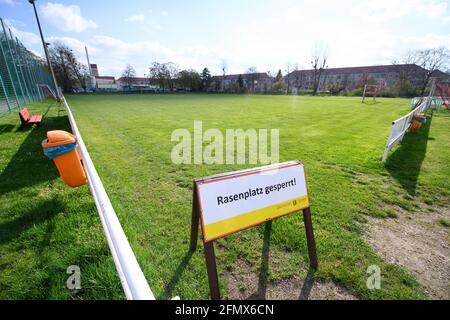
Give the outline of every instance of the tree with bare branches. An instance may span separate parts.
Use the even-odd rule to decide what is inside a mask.
[[[412,78],[417,76],[420,80],[420,94],[423,95],[428,85],[430,80],[438,70],[443,69],[450,66],[450,51],[444,47],[440,47],[438,48],[422,49],[410,51],[402,58],[400,63],[394,60],[393,64],[397,66],[400,78],[400,88],[404,88],[411,82]],[[424,69],[418,75],[415,69],[414,64],[419,66]]]
[[[134,77],[136,77],[136,72],[134,68],[129,64],[127,64],[122,74],[122,78],[127,88],[130,89],[132,84],[133,84]]]
[[[255,85],[257,80],[257,70],[255,66],[252,66],[248,68],[246,72],[248,74],[247,78],[250,83],[250,89],[253,94],[255,91]]]
[[[311,64],[313,68],[313,90],[312,94],[314,97],[317,93],[319,86],[321,77],[324,71],[328,66],[327,67],[328,53],[328,48],[325,46],[320,45],[316,44],[313,50]]]

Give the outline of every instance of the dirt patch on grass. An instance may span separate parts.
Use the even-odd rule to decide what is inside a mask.
[[[450,239],[449,228],[444,226],[440,221],[450,221],[450,207],[424,207],[419,211],[411,212],[395,207],[399,218],[391,219],[383,219],[367,217],[367,224],[364,230],[364,237],[384,258],[386,262],[400,265],[415,274],[425,293],[429,299],[450,299]]]
[[[294,300],[354,300],[358,298],[342,287],[330,280],[324,281],[315,279],[308,274],[304,280],[289,278],[291,279],[284,279],[268,282],[265,275],[252,270],[252,266],[240,259],[233,269],[227,273],[228,299],[249,300],[263,300],[267,299]]]

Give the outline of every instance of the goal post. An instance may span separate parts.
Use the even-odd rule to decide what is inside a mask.
[[[376,84],[365,84],[364,87],[362,97],[362,102],[363,104],[367,96],[368,97],[372,97],[374,102],[377,96],[378,96],[385,85],[385,81],[383,79],[379,79]]]

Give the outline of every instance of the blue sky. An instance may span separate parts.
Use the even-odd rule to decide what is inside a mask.
[[[91,63],[97,63],[101,74],[119,76],[127,63],[133,65],[140,76],[144,75],[153,61],[165,62],[171,61],[183,68],[194,68],[200,71],[205,65],[214,73],[220,73],[222,62],[226,62],[228,73],[240,73],[254,65],[260,72],[285,70],[288,63],[305,69],[309,69],[312,51],[317,45],[328,49],[329,55],[328,67],[387,64],[412,49],[450,45],[450,2],[440,0],[343,0],[339,1],[323,0],[310,1],[288,0],[267,1],[263,0],[191,1],[142,1],[138,0],[118,1],[89,0],[71,1],[56,0],[52,1],[36,0],[46,40],[50,42],[61,41],[72,47],[81,60],[85,63],[84,46],[88,46]],[[0,15],[28,48],[42,55],[42,49],[32,8],[27,0],[0,0]]]

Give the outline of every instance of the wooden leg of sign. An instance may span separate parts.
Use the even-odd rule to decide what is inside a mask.
[[[314,236],[312,223],[311,218],[311,214],[310,207],[303,209],[304,222],[307,240],[308,251],[310,262],[310,264],[311,268],[316,269],[318,268],[318,263],[317,258],[315,241]]]
[[[205,257],[209,283],[210,291],[210,295],[212,300],[220,300],[220,294],[217,271],[215,254],[214,251],[214,244],[213,240],[208,242],[204,243]]]
[[[191,233],[190,250],[195,250],[197,247],[198,236],[199,222],[200,217],[198,200],[197,193],[197,189],[195,184],[194,182],[193,195],[192,214],[191,229]]]

